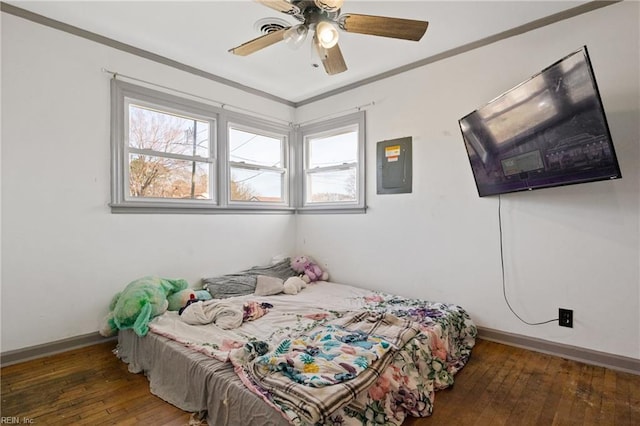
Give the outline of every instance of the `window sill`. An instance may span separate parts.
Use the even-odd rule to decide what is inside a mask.
[[[301,214],[365,214],[368,207],[341,207],[335,206],[329,207],[322,206],[324,207],[308,207],[300,208],[296,209],[296,213]]]
[[[244,207],[234,206],[229,206],[225,207],[217,206],[193,204],[187,205],[180,205],[160,203],[146,203],[142,204],[141,203],[110,203],[109,206],[112,214],[365,214],[368,207],[339,207],[335,206],[331,207],[313,207],[297,208],[282,206],[248,206]]]
[[[269,206],[225,207],[193,204],[189,205],[175,205],[159,203],[146,203],[142,204],[134,203],[109,204],[112,214],[294,214],[296,209],[284,206]]]

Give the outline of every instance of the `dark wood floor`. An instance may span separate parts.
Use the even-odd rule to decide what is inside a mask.
[[[428,418],[407,420],[404,426],[466,425],[640,425],[640,377],[486,341],[479,340],[468,364],[456,377],[455,385],[436,394],[434,413]],[[24,425],[26,419],[37,425],[101,425],[106,424],[129,425],[187,425],[191,416],[150,394],[148,382],[143,375],[129,373],[125,364],[118,360],[112,352],[116,343],[111,342],[1,368],[1,417],[18,417]]]
[[[404,426],[464,425],[640,425],[640,376],[615,371],[491,342],[479,340],[466,367],[457,374],[454,386],[436,393],[434,411],[431,417],[406,421]]]
[[[149,383],[144,375],[129,373],[126,365],[112,353],[116,342],[109,342],[6,367],[1,368],[1,416],[33,419],[33,425],[170,425],[180,426],[188,424],[190,415],[156,397],[149,392]]]

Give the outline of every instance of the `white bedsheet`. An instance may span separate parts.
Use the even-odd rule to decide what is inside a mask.
[[[199,325],[190,325],[181,320],[177,312],[168,312],[152,320],[149,325],[151,331],[182,343],[196,350],[223,361],[227,360],[231,350],[242,346],[251,339],[257,339],[269,342],[277,341],[292,331],[303,331],[312,327],[325,320],[335,318],[337,314],[360,309],[365,305],[365,298],[374,295],[372,291],[346,285],[327,282],[311,283],[297,295],[282,294],[270,296],[261,296],[249,295],[225,299],[227,301],[241,304],[248,301],[266,302],[274,305],[266,315],[254,321],[245,321],[240,328],[225,330],[213,324]]]

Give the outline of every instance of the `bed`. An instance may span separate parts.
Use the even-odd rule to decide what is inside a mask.
[[[248,295],[223,299],[230,304],[268,303],[265,315],[234,329],[221,329],[214,324],[188,325],[177,312],[167,312],[151,321],[149,334],[141,338],[130,330],[120,330],[117,353],[132,372],[146,374],[153,394],[188,412],[196,413],[210,425],[232,425],[263,424],[267,425],[308,424],[345,425],[377,424],[400,425],[407,416],[424,417],[432,413],[435,391],[452,385],[455,375],[469,359],[477,333],[475,325],[463,308],[456,305],[407,298],[331,282],[316,282],[295,295],[282,294],[266,296]]]

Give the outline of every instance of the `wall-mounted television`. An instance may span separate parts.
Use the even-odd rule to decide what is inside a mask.
[[[562,59],[459,120],[460,126],[479,195],[483,196],[557,186],[621,178],[621,173],[586,46]]]

